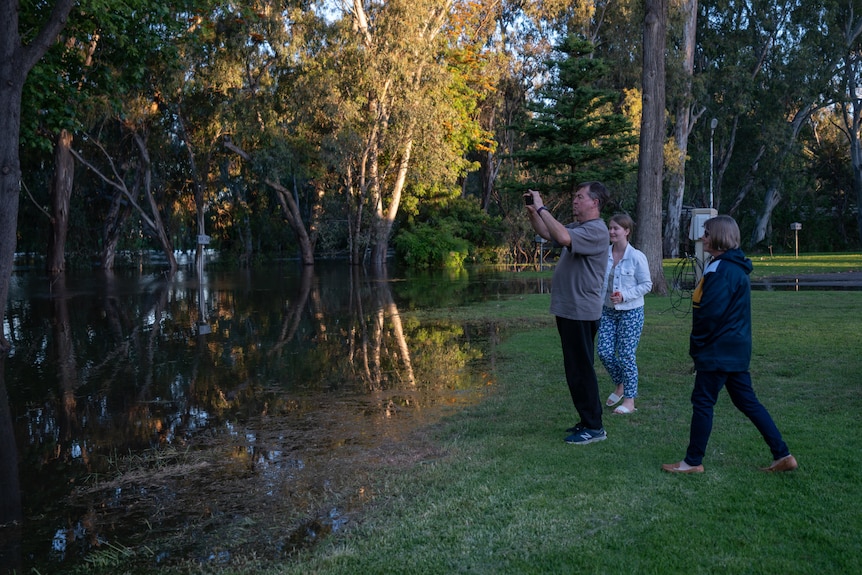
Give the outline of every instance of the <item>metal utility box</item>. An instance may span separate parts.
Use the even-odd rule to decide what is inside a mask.
[[[705,221],[717,215],[717,210],[713,208],[694,208],[692,212],[689,231],[689,239],[695,241],[700,240],[703,234]]]

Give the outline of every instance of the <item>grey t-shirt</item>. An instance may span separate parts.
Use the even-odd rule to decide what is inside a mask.
[[[591,321],[600,320],[602,309],[602,290],[607,264],[607,253],[609,242],[609,235],[607,227],[603,220],[599,218],[581,223],[573,223],[566,226],[571,238],[571,246],[563,248],[552,278],[550,314],[572,320]]]

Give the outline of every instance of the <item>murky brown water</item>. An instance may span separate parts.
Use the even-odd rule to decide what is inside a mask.
[[[180,561],[221,562],[243,553],[282,558],[349,523],[372,495],[372,475],[383,469],[437,456],[424,434],[446,413],[478,398],[493,384],[485,373],[497,336],[494,325],[466,326],[451,321],[420,322],[407,312],[415,308],[451,306],[488,297],[546,289],[539,280],[515,282],[488,271],[417,277],[370,275],[339,262],[304,270],[292,265],[268,271],[206,272],[202,278],[186,270],[169,280],[155,272],[71,275],[50,284],[40,273],[20,271],[14,275],[4,332],[13,345],[4,370],[11,425],[0,425],[0,447],[14,438],[21,497],[17,502],[11,489],[2,494],[3,505],[21,505],[23,522],[0,527],[0,568],[57,574],[85,560],[125,562],[128,548],[153,565]],[[8,485],[10,460],[6,448],[4,463]]]

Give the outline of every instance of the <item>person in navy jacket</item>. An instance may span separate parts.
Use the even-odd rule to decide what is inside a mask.
[[[722,387],[726,387],[734,406],[752,421],[771,450],[773,462],[761,470],[769,472],[795,470],[798,465],[765,407],[759,402],[753,389],[749,369],[752,347],[750,280],[749,275],[753,268],[752,263],[740,249],[740,232],[736,222],[731,216],[721,215],[706,221],[702,238],[704,250],[712,259],[705,269],[692,297],[692,324],[689,353],[693,360],[696,373],[694,388],[691,395],[692,413],[689,444],[684,459],[677,463],[661,465],[664,471],[672,473],[700,473],[704,471],[702,463],[712,427],[713,409]]]

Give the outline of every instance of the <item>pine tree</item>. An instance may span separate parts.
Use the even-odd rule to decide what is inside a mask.
[[[609,69],[601,59],[591,57],[594,48],[591,43],[570,35],[557,48],[563,58],[548,61],[550,82],[540,92],[537,100],[526,105],[532,116],[519,128],[530,143],[527,148],[513,154],[530,171],[530,186],[553,195],[576,192],[577,183],[598,180],[606,183],[621,180],[635,168],[624,159],[638,140],[627,117],[618,111],[619,93],[598,86]]]

